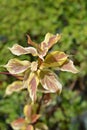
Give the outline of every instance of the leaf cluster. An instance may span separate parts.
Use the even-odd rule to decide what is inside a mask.
[[[82,92],[78,96],[81,98],[80,103],[75,104],[75,102],[72,102],[72,105],[68,106],[73,116],[77,115],[78,115],[78,111],[77,110],[75,115],[73,114],[76,109],[77,106],[81,111],[82,112],[87,108],[86,103],[86,98],[87,98],[86,94],[87,88],[86,89],[87,83],[86,79],[87,77],[87,59],[86,61],[87,53],[87,49],[86,51],[87,45],[87,15],[86,11],[87,7],[87,1],[85,0],[71,0],[67,1],[63,0],[58,0],[54,1],[50,0],[45,1],[37,0],[34,1],[30,0],[20,1],[22,0],[16,1],[18,0],[8,0],[10,1],[4,0],[0,0],[0,52],[0,65],[6,64],[9,59],[14,58],[14,57],[6,47],[11,46],[15,43],[19,43],[24,46],[26,46],[26,39],[25,41],[26,34],[30,34],[35,41],[41,41],[46,32],[50,32],[55,33],[60,32],[62,33],[62,37],[60,45],[55,45],[53,49],[56,50],[61,49],[59,50],[65,51],[69,54],[70,54],[72,59],[74,60],[77,67],[79,68],[80,72],[78,75],[74,75],[67,73],[61,72],[60,74],[60,78],[62,82],[63,86],[69,90],[71,85],[72,90],[70,90],[73,96],[74,96],[74,91],[78,92],[78,91]],[[6,123],[7,116],[4,120],[2,117],[8,115],[9,115],[5,108],[6,104],[9,107],[8,110],[10,114],[11,102],[13,102],[13,104],[12,108],[13,110],[12,115],[14,115],[14,117],[8,116],[8,120],[10,120],[9,122],[20,115],[18,111],[20,111],[14,107],[13,107],[17,98],[20,98],[19,94],[16,94],[16,99],[12,99],[11,97],[7,99],[9,101],[8,102],[3,99],[4,92],[7,85],[8,84],[15,80],[12,76],[3,76],[0,73],[0,105],[3,111],[3,115],[2,115],[2,111],[0,111],[1,118],[0,119],[0,127],[2,130],[4,129],[8,130],[7,129],[6,127],[8,123]],[[63,99],[63,104],[64,102],[67,106],[69,104],[66,100],[69,94],[68,91],[64,91],[63,94],[67,93],[66,94],[66,95]],[[20,105],[21,106],[22,102],[20,100],[17,104],[16,102],[18,109]],[[51,124],[55,124],[54,120],[55,120],[56,116],[50,124],[49,122],[49,126],[51,126]],[[32,56],[30,57],[26,57],[26,59],[30,59],[31,61],[33,60]],[[5,71],[5,69],[1,68],[0,69],[1,71]],[[25,57],[24,56],[19,59],[25,59]],[[67,109],[65,106],[65,111],[67,111]],[[57,119],[61,119],[59,117],[58,115]],[[57,75],[58,74],[60,73],[56,71]],[[71,106],[72,106],[74,110],[72,110]],[[65,126],[65,124],[62,124],[62,126]],[[69,129],[69,126],[67,126],[67,129]],[[48,119],[47,121],[43,121],[47,123]],[[68,123],[67,121],[67,124],[70,124],[70,122]],[[10,77],[10,81],[9,82],[9,77]],[[84,109],[81,108],[84,106]],[[58,111],[57,109],[57,113],[59,113]],[[67,120],[67,116],[65,119]],[[70,99],[71,101],[71,96]]]

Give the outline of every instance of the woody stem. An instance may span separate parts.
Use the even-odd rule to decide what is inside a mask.
[[[37,110],[37,114],[39,114],[41,109],[42,102],[44,97],[44,94],[42,94],[42,96],[39,102],[39,104]]]
[[[17,78],[18,79],[22,80],[22,76],[19,76],[11,74],[7,72],[0,72],[0,74],[11,75]]]

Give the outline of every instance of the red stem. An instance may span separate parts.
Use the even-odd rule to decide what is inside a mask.
[[[24,78],[22,76],[18,76],[13,74],[11,74],[8,72],[0,72],[0,74],[10,75],[14,76],[14,77],[19,79],[22,80]]]

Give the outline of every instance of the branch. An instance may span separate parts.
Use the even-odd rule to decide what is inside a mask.
[[[13,74],[11,74],[8,72],[0,72],[0,74],[10,75],[13,76],[18,79],[23,80],[23,77],[22,76],[18,76]]]
[[[37,110],[37,114],[39,114],[41,109],[42,103],[44,98],[44,94],[42,94],[42,96],[39,102],[39,104]]]

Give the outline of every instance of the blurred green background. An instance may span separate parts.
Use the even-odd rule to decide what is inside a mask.
[[[44,116],[41,121],[45,122],[48,126],[50,130],[87,130],[87,74],[87,0],[33,0],[0,0],[0,65],[6,64],[8,60],[14,57],[7,48],[10,47],[15,43],[19,43],[20,45],[27,46],[27,39],[26,34],[29,34],[33,40],[40,43],[44,38],[45,34],[48,32],[55,34],[60,33],[62,34],[62,38],[59,44],[55,45],[52,50],[61,50],[65,52],[70,55],[70,57],[74,62],[76,66],[79,69],[80,73],[75,75],[67,72],[63,72],[57,73],[63,85],[63,90],[61,96],[53,96],[53,100],[51,105],[44,110]],[[15,80],[12,76],[0,74],[0,130],[11,130],[9,123],[18,117],[22,115],[22,108],[24,104],[25,100],[25,91],[17,94],[15,92],[11,97],[4,98],[5,89],[8,84]],[[0,73],[7,70],[0,68]],[[23,59],[26,57],[20,57]]]

